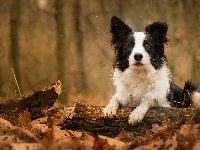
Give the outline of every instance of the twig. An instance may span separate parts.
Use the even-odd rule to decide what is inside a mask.
[[[12,71],[14,78],[15,82],[17,86],[20,96],[22,96],[18,83],[15,75],[14,69],[12,67]]]

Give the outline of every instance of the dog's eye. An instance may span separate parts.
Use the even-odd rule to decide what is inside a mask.
[[[127,47],[127,49],[132,49],[133,47],[133,45],[129,44]]]
[[[151,48],[152,47],[148,44],[143,45],[147,48]]]

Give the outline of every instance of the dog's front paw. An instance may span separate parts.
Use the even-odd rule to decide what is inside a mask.
[[[103,109],[103,115],[106,117],[112,117],[116,115],[117,111],[118,108],[116,106],[108,105]]]
[[[128,122],[130,122],[128,123],[133,125],[138,123],[142,121],[144,117],[145,114],[141,113],[136,112],[138,111],[133,111],[129,116]]]

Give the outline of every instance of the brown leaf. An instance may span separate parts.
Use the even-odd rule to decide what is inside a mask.
[[[178,147],[181,149],[185,149],[192,148],[196,143],[199,139],[200,138],[199,131],[198,132],[199,125],[197,125],[185,124],[184,126],[183,124],[177,134]]]
[[[6,133],[6,132],[10,132],[13,128],[13,125],[8,121],[2,118],[0,118],[0,126],[1,132]]]
[[[5,136],[0,136],[0,149],[4,149],[2,150],[6,149],[4,150],[9,150],[9,147],[11,150],[10,144],[15,143],[16,142],[16,138],[13,136],[9,136],[3,135]]]
[[[110,138],[105,136],[100,136],[100,135],[96,137],[93,148],[99,150],[128,150],[130,149],[130,145],[132,144],[128,144],[118,140]]]
[[[136,150],[154,150],[163,149],[163,141],[158,139],[159,140],[153,141],[153,142],[146,145],[142,145],[135,148],[133,149]]]
[[[163,149],[165,149],[172,150],[177,149],[177,142],[178,144],[177,139],[177,134],[175,133],[172,137],[167,139],[164,143],[164,145]]]
[[[88,150],[93,150],[92,145],[93,147],[94,141],[94,137],[92,137],[92,136],[88,134],[83,132],[79,132],[75,131],[75,132],[64,130],[63,132],[65,135],[65,137],[59,140],[57,140],[58,142],[59,147],[63,149],[70,149],[75,150],[73,149]],[[60,139],[58,138],[63,135],[60,134],[58,135],[60,136],[55,139]],[[57,132],[55,133],[58,133],[58,130],[56,130]]]
[[[12,150],[41,150],[42,149],[41,144],[37,143],[13,143],[11,144]]]
[[[31,118],[30,113],[27,108],[24,112],[19,114],[18,120],[19,122],[22,126],[27,127],[29,126],[31,122]]]
[[[47,120],[47,124],[49,128],[52,128],[53,126],[53,118],[52,117],[48,117]]]
[[[58,148],[54,141],[54,133],[52,128],[49,128],[45,134],[42,141],[42,145],[44,150],[57,150]]]
[[[33,120],[31,123],[31,131],[38,133],[43,134],[48,130],[48,126],[47,126],[45,122],[45,124],[41,123],[37,120]]]
[[[166,129],[167,127],[171,127],[172,125],[170,121],[170,119],[166,118],[165,118],[161,125],[160,125],[156,123],[152,124],[152,129],[150,131],[154,133],[154,134],[157,133],[162,130]]]
[[[168,127],[166,125],[162,126],[164,125],[160,125],[156,123],[155,123],[153,124],[152,125],[152,129],[150,131],[154,133],[154,134],[157,133],[162,130],[166,129]]]
[[[193,148],[193,150],[200,150],[200,140],[198,140],[195,144]]]
[[[115,137],[115,139],[126,143],[134,141],[133,140],[133,138],[127,133],[129,132],[126,132],[123,128],[117,137]]]
[[[63,139],[61,143],[59,143],[59,148],[66,149],[74,150],[79,149],[81,150],[84,149],[82,143],[81,145],[81,141],[77,139],[75,139],[71,137],[66,137],[68,138]]]
[[[0,126],[1,132],[2,130],[4,134],[7,133],[11,134],[15,134],[19,136],[21,138],[23,138],[29,141],[35,141],[33,142],[37,141],[38,143],[38,138],[31,132],[28,130],[21,127],[14,126],[8,121],[4,119],[0,118]]]

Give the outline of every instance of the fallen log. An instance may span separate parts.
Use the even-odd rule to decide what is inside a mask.
[[[146,131],[151,129],[152,128],[152,124],[156,123],[161,124],[166,118],[170,119],[171,123],[175,126],[173,127],[178,127],[183,124],[187,122],[195,121],[196,123],[200,123],[200,110],[198,110],[194,108],[153,108],[148,111],[145,116],[143,121],[142,122],[135,125],[132,125],[128,124],[128,117],[131,112],[134,108],[124,108],[120,109],[115,117],[111,118],[106,117],[106,118],[102,116],[102,108],[104,107],[99,106],[95,106],[82,104],[80,103],[76,103],[74,107],[68,107],[68,116],[64,119],[63,128],[71,130],[91,132],[95,135],[103,135],[111,137],[114,137],[119,134],[122,129],[123,129],[128,132],[130,132],[134,135],[141,135],[146,133]]]
[[[16,118],[18,118],[18,114],[25,111],[27,108],[30,113],[31,119],[36,119],[40,117],[42,117],[42,111],[44,108],[48,108],[53,106],[54,102],[58,99],[58,97],[61,93],[61,85],[62,85],[60,80],[58,80],[58,81],[46,87],[45,87],[41,90],[34,93],[33,94],[20,97],[5,101],[7,102],[5,103],[0,104],[0,114],[3,114],[8,117],[5,119],[7,119],[13,123]]]

